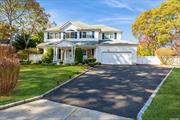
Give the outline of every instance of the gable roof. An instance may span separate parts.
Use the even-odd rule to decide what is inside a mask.
[[[61,26],[50,28],[46,29],[46,31],[51,32],[56,31],[60,31],[66,26],[70,24],[72,24],[78,28],[78,30],[96,30],[104,32],[123,32],[120,30],[109,26],[103,25],[91,25],[83,22],[77,21],[75,21],[71,22],[73,21],[69,21],[67,22]]]

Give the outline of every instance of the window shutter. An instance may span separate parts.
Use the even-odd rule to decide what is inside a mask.
[[[102,39],[106,38],[105,37],[105,34],[103,32],[102,34]]]
[[[50,39],[49,32],[47,32],[47,39]]]
[[[92,38],[95,38],[94,33],[94,31],[92,31]]]
[[[79,32],[79,37],[82,38],[82,32]]]
[[[114,33],[114,39],[117,39],[117,33]]]

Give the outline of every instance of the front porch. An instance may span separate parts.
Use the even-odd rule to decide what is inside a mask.
[[[75,51],[76,47],[74,46],[70,48],[66,47],[66,48],[59,47],[53,48],[53,63],[60,64],[70,64],[75,63]],[[82,48],[83,52],[83,59],[86,59],[92,57],[94,58],[94,54],[95,48],[89,48],[79,47]]]
[[[75,60],[76,48],[81,48],[83,51],[83,59],[86,59],[91,57],[95,58],[95,56],[96,44],[90,44],[79,42],[78,43],[66,40],[63,40],[61,41],[49,43],[43,43],[38,45],[38,48],[40,48],[44,49],[44,52],[45,54],[48,48],[52,48],[53,52],[53,63],[60,64],[71,64],[75,63]]]

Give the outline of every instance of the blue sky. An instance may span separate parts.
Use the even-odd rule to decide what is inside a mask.
[[[65,22],[70,21],[80,21],[85,22],[91,24],[103,24],[111,26],[123,30],[123,40],[129,40],[136,41],[136,40],[133,36],[131,30],[131,26],[133,22],[136,18],[142,11],[150,9],[160,5],[163,1],[164,0],[37,0],[41,5],[41,6],[45,8],[45,11],[51,15],[50,21],[55,21],[59,26]]]

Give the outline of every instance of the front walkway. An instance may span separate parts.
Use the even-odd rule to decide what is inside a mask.
[[[8,109],[2,110],[0,112],[0,120],[132,120],[130,119],[121,117],[114,115],[96,111],[78,107],[73,106],[59,103],[54,102],[42,99],[33,102],[17,106]]]

